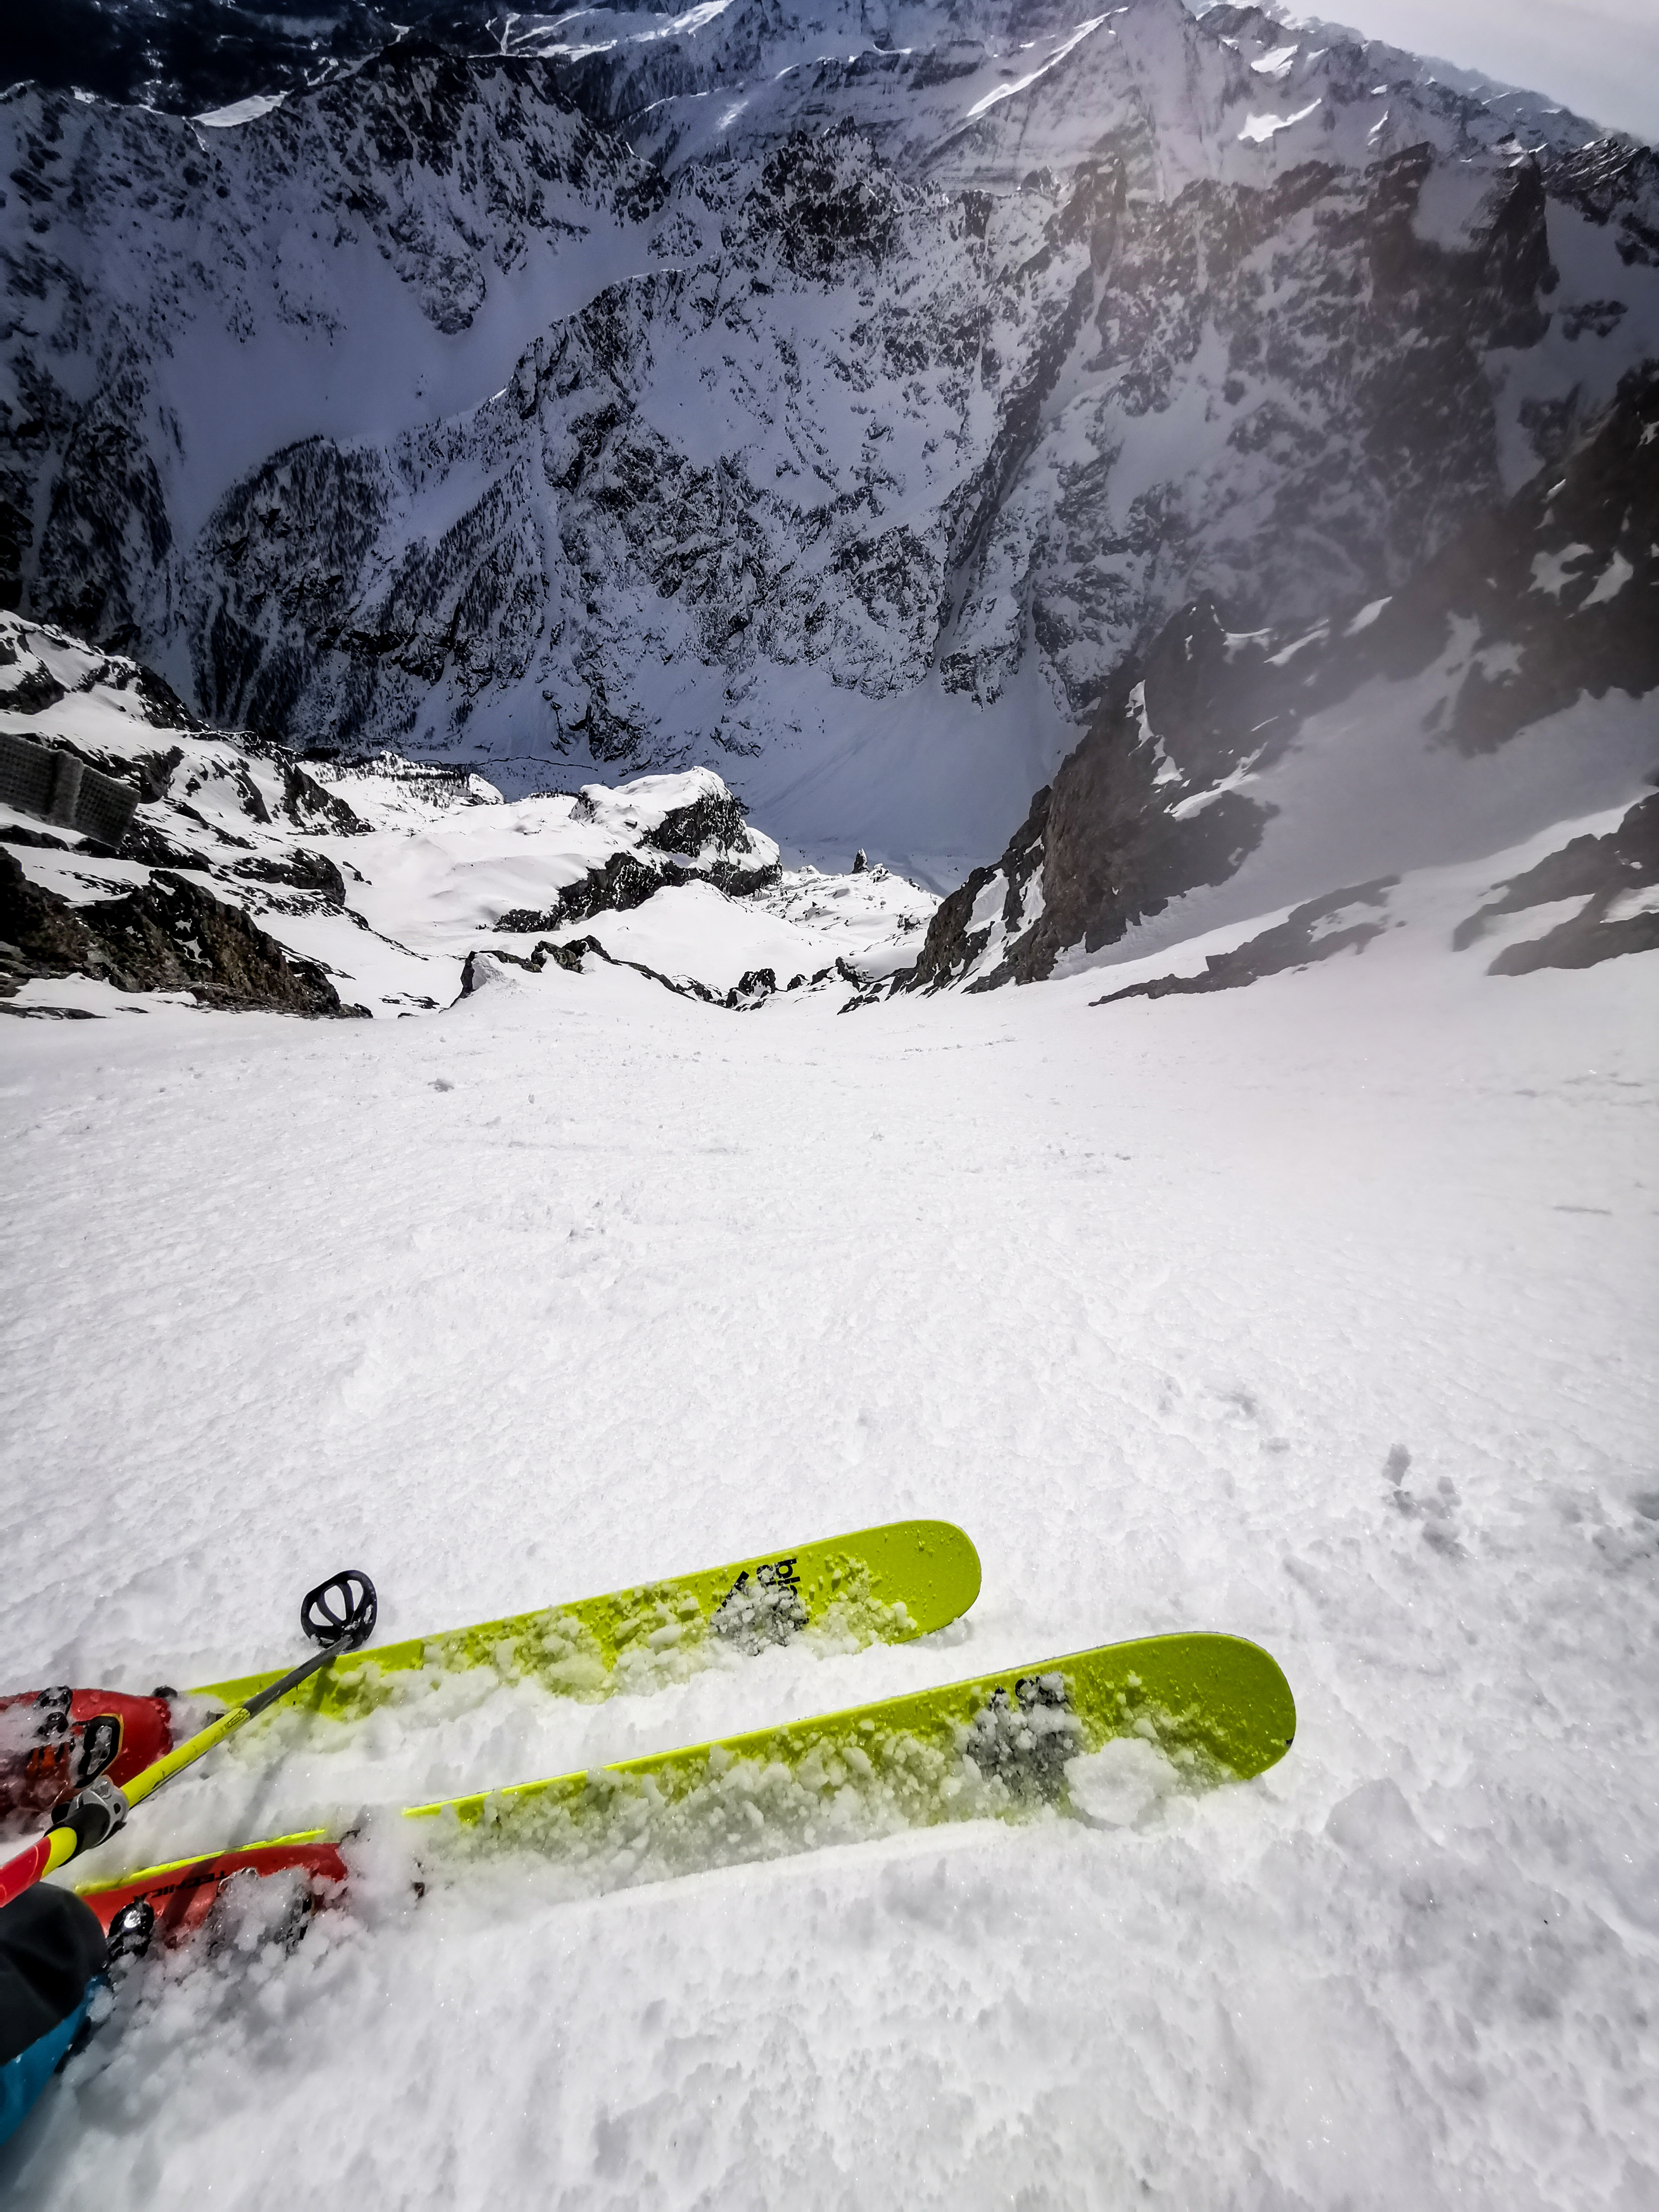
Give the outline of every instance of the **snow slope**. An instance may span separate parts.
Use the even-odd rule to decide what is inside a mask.
[[[0,1679],[196,1681],[292,1648],[295,1594],[349,1559],[376,1574],[388,1636],[414,1632],[900,1513],[959,1519],[985,1559],[984,1595],[965,1623],[921,1644],[827,1657],[793,1648],[642,1698],[569,1708],[501,1689],[415,1729],[242,1747],[144,1809],[116,1848],[131,1861],[446,1784],[516,1779],[1137,1633],[1201,1624],[1258,1638],[1285,1666],[1301,1714],[1291,1755],[1251,1786],[1151,1799],[1128,1827],[969,1826],[630,1889],[511,1861],[410,1905],[377,1844],[354,1903],[284,1955],[258,1927],[193,1975],[148,1966],[0,2163],[0,2188],[46,2212],[119,2180],[123,2204],[277,2207],[324,2190],[396,2205],[1263,2207],[1635,2212],[1655,2199],[1659,1487],[1650,961],[1504,979],[1444,946],[1468,876],[1433,928],[1388,930],[1359,957],[1205,1000],[1090,1006],[1098,975],[993,996],[896,1000],[838,1018],[831,997],[776,999],[747,1017],[675,998],[626,970],[514,975],[424,1021],[312,1024],[161,1007],[145,1019],[5,1024],[1,1130],[14,1170],[0,1285],[9,1364]]]

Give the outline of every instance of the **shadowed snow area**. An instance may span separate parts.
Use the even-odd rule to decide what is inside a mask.
[[[116,2189],[123,2205],[283,2206],[343,2186],[362,2204],[659,2206],[1642,2207],[1658,2194],[1651,1991],[1659,1946],[1653,1795],[1659,1571],[1653,1114],[1659,1071],[1644,960],[1500,978],[1443,934],[1483,894],[1452,878],[1403,887],[1425,925],[1242,991],[1093,1007],[1100,971],[1025,991],[891,1000],[839,1018],[840,993],[779,994],[742,1018],[618,968],[512,969],[428,1019],[315,1024],[155,1003],[144,1017],[4,1024],[4,1325],[12,1373],[0,1674],[6,1683],[203,1681],[292,1651],[295,1594],[349,1560],[377,1577],[385,1638],[438,1629],[901,1515],[960,1521],[985,1563],[980,1603],[932,1639],[853,1653],[789,1647],[597,1706],[468,1676],[415,1726],[261,1729],[135,1815],[107,1869],[457,1788],[521,1780],[1159,1630],[1211,1626],[1259,1639],[1282,1662],[1299,1706],[1293,1751],[1257,1782],[1194,1796],[1128,1745],[1075,1793],[1080,1814],[921,1832],[644,1885],[506,1856],[411,1899],[395,1822],[368,1820],[351,1896],[285,1954],[252,1905],[195,1972],[148,1960],[123,1990],[124,2033],[95,2040],[0,2159],[0,2189],[46,2212]]]

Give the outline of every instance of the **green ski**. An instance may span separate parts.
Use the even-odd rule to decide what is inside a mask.
[[[723,1650],[757,1652],[809,1630],[832,1649],[909,1640],[946,1625],[972,1606],[981,1583],[979,1556],[964,1532],[944,1521],[915,1520],[887,1524],[606,1595],[343,1656],[283,1702],[290,1707],[343,1720],[359,1718],[385,1704],[410,1704],[447,1673],[489,1666],[509,1680],[532,1677],[556,1693],[589,1701],[683,1678]],[[202,1686],[190,1695],[237,1705],[281,1678],[278,1669]]]
[[[1255,1644],[1222,1635],[1195,1632],[1120,1644],[696,1747],[653,1754],[578,1774],[409,1808],[407,1818],[434,1823],[434,1838],[465,1850],[505,1845],[568,1861],[616,1855],[665,1875],[719,1857],[769,1857],[825,1843],[988,1814],[1007,1817],[1071,1802],[1067,1767],[1118,1738],[1138,1737],[1158,1751],[1190,1787],[1254,1777],[1284,1756],[1295,1735],[1295,1703],[1279,1665]]]
[[[1076,1765],[1126,1741],[1188,1790],[1250,1778],[1277,1763],[1291,1746],[1297,1724],[1293,1697],[1277,1662],[1256,1644],[1226,1635],[1188,1632],[1118,1644],[726,1739],[571,1775],[406,1808],[422,1879],[480,1854],[516,1850],[598,1872],[606,1881],[632,1882],[974,1818],[1075,1811],[1085,1772]],[[194,1924],[221,1882],[235,1875],[301,1868],[323,1881],[349,1879],[349,1863],[321,1829],[212,1856],[173,1863],[82,1889],[101,1914],[148,1896]]]

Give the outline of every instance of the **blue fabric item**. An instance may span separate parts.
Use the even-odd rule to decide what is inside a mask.
[[[80,2003],[70,2015],[0,2069],[0,2145],[8,2141],[23,2122],[64,2057],[86,2016],[97,1981],[89,1982]]]

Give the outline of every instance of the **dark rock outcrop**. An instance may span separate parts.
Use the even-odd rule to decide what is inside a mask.
[[[565,927],[605,911],[626,912],[639,907],[661,890],[702,881],[734,898],[750,895],[778,881],[781,872],[776,863],[747,868],[737,861],[718,860],[691,868],[670,861],[651,864],[625,851],[613,854],[602,869],[595,870],[562,892],[554,905],[542,910],[515,908],[504,913],[495,926],[502,932],[526,934]],[[737,801],[701,801],[698,805],[737,805]],[[647,842],[659,842],[659,836],[647,833]]]
[[[270,884],[280,884],[299,890],[320,896],[337,906],[345,905],[345,884],[337,866],[325,854],[301,848],[285,860],[258,856],[234,864],[232,874]]]
[[[87,848],[78,837],[73,844],[67,838],[17,823],[0,824],[0,842],[29,848],[63,851],[83,850]]]
[[[452,51],[483,54],[494,51],[483,0],[401,0],[393,17],[366,0],[323,0],[299,15],[274,11],[258,0],[54,0],[49,7],[15,11],[7,23],[7,74],[62,88],[79,88],[107,100],[144,105],[185,116],[230,105],[253,94],[296,91],[350,72],[393,43],[401,27],[420,23]]]
[[[1357,907],[1382,908],[1397,878],[1390,878],[1334,892],[1294,908],[1285,921],[1225,953],[1208,956],[1204,970],[1191,975],[1167,975],[1128,987],[1090,1002],[1099,1006],[1133,998],[1157,999],[1243,988],[1266,976],[1317,963],[1344,951],[1359,952],[1389,925],[1382,920],[1353,920],[1338,927],[1321,928]]]
[[[169,869],[203,870],[204,864],[202,855],[173,839],[154,822],[137,817],[124,839],[120,849],[121,857],[134,860],[151,866]]]
[[[729,794],[717,795],[710,792],[689,805],[669,811],[656,828],[645,833],[645,842],[663,852],[696,859],[711,846],[725,851],[749,851],[750,842],[740,801]]]
[[[503,963],[531,973],[540,973],[550,962],[571,974],[583,974],[585,960],[590,956],[612,967],[626,968],[656,982],[676,995],[692,998],[726,1011],[753,1011],[777,991],[775,971],[767,969],[745,972],[737,984],[722,995],[690,975],[673,976],[642,963],[620,958],[611,953],[595,938],[588,937],[558,945],[539,942],[527,957],[494,948],[469,953],[464,964],[460,998],[471,996],[483,979],[480,959]],[[834,969],[825,969],[811,980],[816,983],[826,980],[832,972],[841,972],[848,981],[858,981],[840,960]],[[791,988],[805,979],[797,977]]]
[[[1641,801],[1628,811],[1616,830],[1601,836],[1581,836],[1502,887],[1500,894],[1458,926],[1453,942],[1459,950],[1477,942],[1496,919],[1574,897],[1584,901],[1579,910],[1539,938],[1508,945],[1491,962],[1489,974],[1515,975],[1548,967],[1581,969],[1627,953],[1659,947],[1659,912],[1647,911],[1620,916],[1608,911],[1622,896],[1659,884],[1659,796]]]
[[[538,975],[550,962],[569,974],[583,974],[585,960],[590,956],[610,966],[629,968],[679,996],[694,998],[714,1006],[733,1006],[735,993],[723,999],[692,976],[672,977],[645,963],[617,958],[596,939],[590,937],[556,945],[548,941],[539,942],[528,956],[520,956],[494,948],[469,952],[464,965],[459,997],[464,999],[475,994],[489,971],[480,969],[481,959],[501,963]]]
[[[204,1005],[227,1009],[263,1009],[311,1016],[338,1016],[362,1011],[345,1006],[321,968],[289,954],[240,909],[222,903],[185,877],[157,871],[149,882],[122,897],[76,906],[29,880],[11,853],[0,847],[0,996],[12,997],[24,981],[81,973],[104,980],[124,991],[189,991]]]
[[[1492,962],[1488,973],[1497,975],[1516,975],[1536,972],[1546,968],[1584,969],[1617,957],[1659,948],[1659,914],[1649,912],[1616,919],[1604,919],[1588,908],[1539,938],[1508,947]]]

